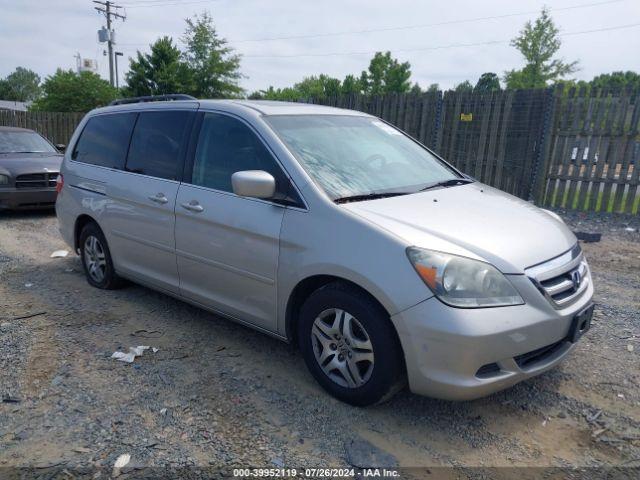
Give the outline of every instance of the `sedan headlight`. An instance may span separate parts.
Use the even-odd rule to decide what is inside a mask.
[[[0,186],[4,186],[9,184],[9,177],[6,175],[0,174]]]
[[[493,307],[524,304],[523,300],[516,290],[503,274],[490,264],[464,257],[413,247],[409,247],[407,251],[407,255],[417,272],[424,282],[440,300],[451,306],[468,308]]]

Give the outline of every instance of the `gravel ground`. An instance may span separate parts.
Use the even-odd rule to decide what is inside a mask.
[[[293,347],[143,287],[132,285],[117,291],[100,291],[87,285],[77,256],[49,259],[52,251],[64,248],[53,213],[0,213],[0,442],[0,467],[28,467],[31,473],[76,472],[89,468],[94,476],[109,476],[115,460],[124,453],[132,456],[122,475],[135,475],[139,467],[181,468],[182,475],[206,476],[213,469],[239,467],[342,467],[376,463],[406,467],[456,467],[451,472],[464,472],[463,478],[480,475],[464,467],[565,467],[640,466],[640,218],[601,216],[560,212],[574,231],[603,233],[601,242],[583,244],[595,277],[597,307],[592,329],[560,367],[508,390],[478,401],[457,403],[419,397],[404,391],[385,404],[365,409],[347,406],[326,395],[307,372],[301,356]],[[154,346],[130,365],[110,359],[112,352],[138,345]]]

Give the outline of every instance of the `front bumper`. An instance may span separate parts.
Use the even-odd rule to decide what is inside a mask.
[[[56,190],[54,186],[50,188],[32,189],[0,188],[0,210],[5,209],[26,209],[49,208],[54,208],[56,199]]]
[[[539,374],[555,366],[574,348],[575,344],[567,341],[572,321],[575,315],[590,305],[593,294],[592,281],[578,302],[563,310],[555,310],[525,275],[514,275],[508,277],[526,301],[524,305],[494,308],[464,309],[449,307],[433,297],[392,317],[404,351],[410,389],[415,393],[432,397],[453,400],[469,400],[485,396],[513,385],[523,380]]]

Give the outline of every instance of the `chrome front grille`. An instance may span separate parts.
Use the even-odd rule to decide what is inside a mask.
[[[588,265],[578,244],[571,250],[553,259],[526,269],[525,273],[544,296],[557,309],[567,307],[579,299],[587,289],[591,280]]]
[[[58,174],[59,173],[56,172],[52,173],[44,173],[24,174],[16,177],[15,186],[18,189],[45,188],[55,187]]]

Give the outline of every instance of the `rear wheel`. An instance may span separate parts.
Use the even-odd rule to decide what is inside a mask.
[[[300,314],[299,343],[308,368],[319,383],[330,393],[337,398],[353,405],[364,406],[374,404],[390,398],[404,383],[404,377],[402,357],[396,334],[386,312],[365,293],[353,287],[339,283],[333,283],[323,287],[312,294],[303,305]]]
[[[104,289],[113,289],[120,288],[124,282],[115,272],[111,256],[106,239],[98,226],[94,223],[89,223],[81,230],[80,239],[81,258],[83,267],[88,283],[97,288]]]

